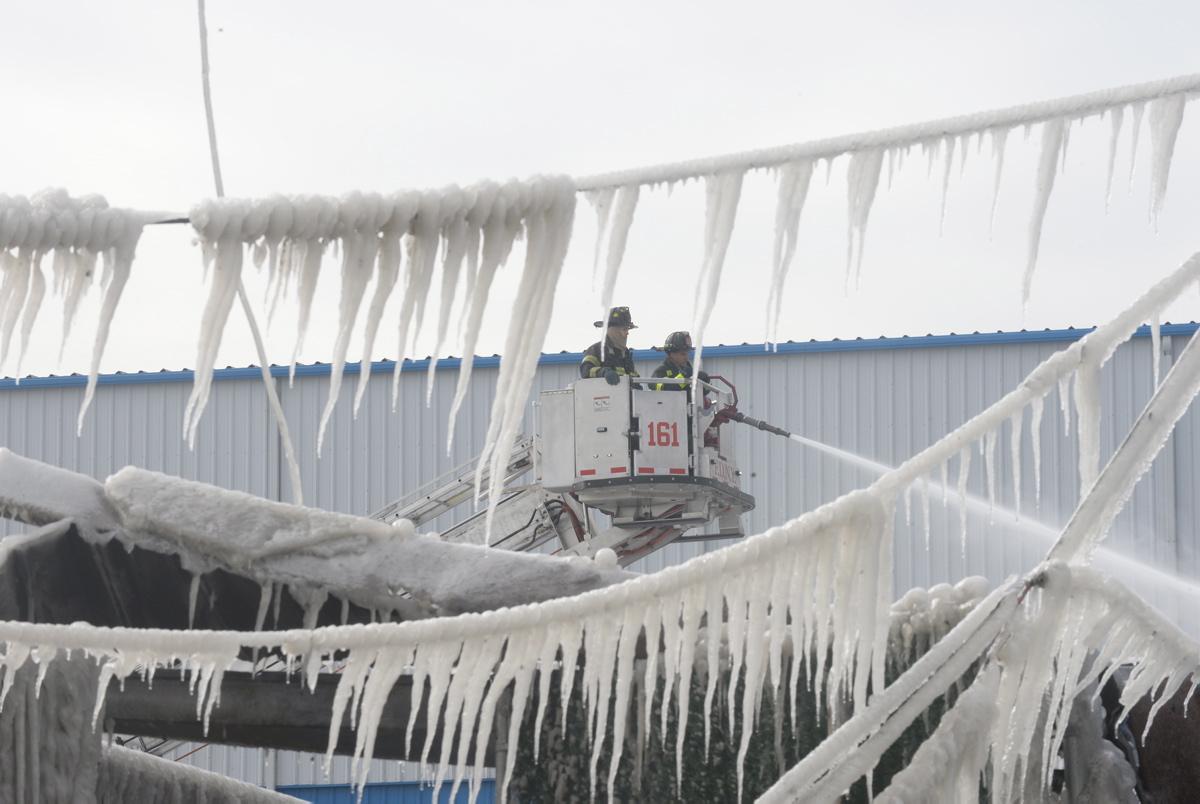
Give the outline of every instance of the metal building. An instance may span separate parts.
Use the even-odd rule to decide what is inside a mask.
[[[770,351],[761,344],[708,347],[703,367],[736,385],[744,412],[850,454],[840,457],[744,427],[739,430],[736,461],[743,471],[743,488],[758,500],[745,522],[746,533],[758,533],[870,482],[880,465],[892,466],[926,447],[1014,388],[1035,365],[1088,331],[1068,330],[785,343]],[[129,464],[290,502],[286,467],[256,367],[219,370],[193,451],[181,439],[182,416],[193,378],[189,371],[103,375],[80,436],[75,422],[86,378],[75,376],[0,380],[0,444],[20,454],[101,478]],[[405,363],[397,411],[391,405],[393,363],[376,363],[358,417],[351,415],[359,367],[350,365],[318,459],[316,431],[329,393],[327,365],[299,366],[290,385],[286,366],[272,369],[300,459],[306,505],[365,515],[474,457],[485,435],[500,359],[478,358],[449,455],[447,413],[458,376],[458,359]],[[1040,427],[1040,500],[1036,489],[1031,417],[1024,415],[1019,453],[1019,502],[1014,491],[1011,422],[1002,429],[993,453],[995,473],[989,481],[983,450],[972,450],[967,490],[978,498],[967,508],[965,540],[961,534],[957,459],[948,465],[949,494],[944,494],[940,476],[932,477],[927,533],[921,489],[897,504],[894,587],[897,591],[982,574],[994,582],[1037,563],[1078,498],[1075,428],[1060,411],[1060,392],[1048,395]],[[1122,513],[1108,545],[1142,563],[1109,565],[1169,616],[1194,633],[1167,576],[1200,577],[1195,489],[1200,475],[1200,414],[1193,405]],[[1152,340],[1145,328],[1118,350],[1102,374],[1101,459],[1110,455],[1152,393],[1155,384]],[[193,753],[186,761],[267,786],[322,783],[319,762],[299,755],[213,746]],[[577,376],[578,352],[543,355],[534,390],[562,388]],[[673,545],[632,567],[649,572],[720,546],[718,541]],[[1164,376],[1197,325],[1164,325],[1159,356]],[[412,778],[412,769],[379,762],[371,780]],[[647,375],[662,355],[637,351],[639,369]],[[1017,508],[1050,528],[1014,522]],[[347,768],[339,761],[333,781],[345,781]],[[432,404],[426,405],[426,379],[432,377]],[[988,502],[988,486],[995,487],[995,507]],[[449,514],[432,527],[450,523]]]

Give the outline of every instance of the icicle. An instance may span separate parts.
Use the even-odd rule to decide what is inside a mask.
[[[705,238],[704,260],[697,281],[695,297],[695,308],[692,334],[696,348],[694,371],[700,372],[705,331],[717,298],[724,263],[736,217],[744,174],[740,172],[727,172],[706,177]]]
[[[513,319],[509,329],[488,431],[478,465],[475,488],[478,493],[485,467],[490,460],[490,480],[486,526],[489,534],[495,509],[499,502],[504,480],[503,468],[507,464],[518,430],[524,419],[524,405],[529,393],[548,326],[555,292],[568,247],[575,207],[575,188],[570,178],[536,179],[530,190],[531,205],[527,221],[526,263],[517,292],[516,305],[525,312],[525,316]]]
[[[1023,409],[1018,409],[1010,418],[1010,457],[1013,487],[1014,509],[1019,518],[1021,508],[1021,443],[1023,420]]]
[[[772,276],[767,307],[767,341],[775,344],[778,340],[778,331],[783,299],[783,290],[786,277],[794,258],[798,240],[798,227],[807,196],[813,168],[812,159],[784,164],[780,171],[776,207],[774,247],[772,265]],[[889,150],[889,160],[893,154]]]
[[[1142,119],[1145,109],[1145,101],[1140,101],[1132,104],[1132,108],[1133,116],[1131,126],[1131,143],[1129,177],[1129,184],[1130,190],[1132,190],[1135,171],[1137,151]]]
[[[903,494],[905,511],[905,521],[906,527],[911,527],[912,523],[912,496],[913,484],[910,484],[905,487]]]
[[[1098,367],[1088,362],[1083,362],[1075,374],[1075,401],[1078,423],[1080,496],[1082,498],[1095,481],[1100,469],[1100,412],[1099,387],[1100,379]]]
[[[641,629],[644,613],[631,606],[627,611],[621,629],[616,655],[616,681],[613,714],[614,721],[610,762],[607,783],[609,804],[614,800],[614,787],[623,750],[631,684],[633,680],[636,648]]]
[[[1071,375],[1065,375],[1058,380],[1058,395],[1063,421],[1064,432],[1063,437],[1070,437],[1070,432],[1071,419],[1070,412],[1070,387]]]
[[[189,588],[188,603],[188,629],[190,630],[194,627],[196,607],[201,578],[201,574],[193,572]]]
[[[1124,115],[1124,106],[1116,106],[1111,109],[1111,131],[1107,166],[1105,192],[1105,212],[1107,213],[1110,205],[1112,184],[1118,143]]]
[[[949,483],[948,478],[948,460],[940,462],[940,482],[942,490],[942,500],[944,509],[948,506]]]
[[[943,137],[942,148],[944,152],[944,168],[942,182],[942,190],[939,220],[939,237],[943,234],[951,171],[957,142],[957,138],[950,136]]]
[[[398,351],[393,375],[392,396],[392,406],[395,411],[399,401],[400,377],[404,360],[408,354],[408,341],[415,317],[415,330],[420,331],[424,306],[434,271],[442,225],[441,212],[441,194],[434,191],[428,191],[421,194],[413,225],[413,236],[409,243],[408,267],[400,316],[398,336]]]
[[[996,488],[995,451],[998,435],[997,431],[993,430],[986,434],[983,440],[986,482],[989,507],[989,523],[994,511],[996,495]]]
[[[995,158],[994,186],[989,218],[989,238],[992,231],[1001,184],[1004,162],[1006,143],[1010,128],[996,128],[990,130]]]
[[[341,275],[341,293],[339,303],[339,324],[333,352],[328,397],[319,423],[317,441],[317,456],[321,455],[325,432],[341,391],[344,367],[350,339],[367,285],[370,280],[378,249],[378,231],[391,214],[390,206],[375,194],[365,195],[355,192],[344,197],[339,206],[339,220],[343,257]]]
[[[930,503],[930,481],[927,479],[921,481],[921,507],[925,548],[928,553],[930,549],[931,522]]]
[[[246,208],[244,203],[206,201],[191,211],[190,220],[201,236],[205,263],[212,266],[212,280],[202,319],[198,351],[194,372],[193,390],[185,409],[183,420],[183,435],[190,448],[194,448],[196,431],[209,397],[217,352],[228,316],[240,282],[243,259],[241,230]]]
[[[599,277],[599,267],[602,254],[604,250],[607,230],[613,202],[617,188],[610,187],[585,193],[585,198],[591,205],[596,215],[596,237],[594,251],[592,283],[594,291]]]
[[[722,639],[722,624],[724,620],[724,598],[721,588],[712,584],[706,591],[705,600],[705,616],[706,622],[704,639],[706,650],[705,662],[706,682],[703,710],[705,728],[704,755],[706,760],[710,755],[712,721],[714,716],[712,706],[720,670],[719,658]]]
[[[30,285],[20,322],[20,343],[15,372],[18,383],[20,377],[22,364],[28,349],[28,344],[34,323],[40,310],[46,291],[45,277],[41,269],[41,254],[39,253],[31,260],[30,273]]]
[[[1183,118],[1186,96],[1182,93],[1159,98],[1151,102],[1149,109],[1149,120],[1151,139],[1151,216],[1156,228],[1165,197],[1170,168],[1179,129]]]
[[[274,589],[275,584],[271,582],[266,582],[261,585],[261,591],[259,604],[256,613],[254,629],[255,632],[261,632],[265,623],[265,619]]]
[[[966,556],[967,526],[967,483],[969,472],[971,456],[971,451],[969,446],[962,448],[959,454],[959,468],[957,480],[957,489],[959,500],[960,522],[960,537],[962,557],[965,568]]]
[[[877,148],[852,153],[848,170],[848,234],[846,280],[848,286],[852,265],[856,279],[861,273],[861,269],[866,232],[869,215],[875,196],[882,163],[882,150]]]
[[[1066,170],[1067,152],[1068,154],[1071,129],[1075,121],[1071,119],[1067,119],[1064,124],[1063,139],[1062,145],[1060,151],[1059,170],[1065,174]]]
[[[639,185],[634,184],[622,187],[617,191],[605,256],[605,272],[601,292],[601,320],[607,320],[610,312],[615,286],[625,251],[628,235],[635,215],[640,189]],[[606,341],[602,339],[602,348]]]
[[[442,209],[443,223],[442,237],[443,243],[442,281],[440,295],[440,305],[435,346],[430,358],[427,376],[426,406],[431,405],[438,358],[444,345],[457,288],[467,250],[469,226],[467,217],[477,200],[476,190],[469,188],[464,190],[452,185],[443,191]]]
[[[376,284],[367,315],[366,327],[363,338],[363,349],[353,411],[356,417],[369,383],[372,370],[371,356],[375,340],[385,307],[397,283],[403,256],[403,238],[408,234],[420,196],[410,191],[393,195],[390,201],[392,211],[391,216],[382,229],[377,261]]]
[[[331,199],[317,197],[305,199],[296,205],[297,216],[302,217],[307,225],[303,233],[312,235],[304,241],[299,258],[298,303],[298,316],[297,333],[289,368],[289,385],[294,384],[295,369],[299,354],[304,344],[310,319],[312,306],[323,261],[324,251],[328,247],[333,230],[338,218],[337,209]]]
[[[1152,353],[1152,360],[1154,383],[1156,388],[1160,383],[1161,371],[1160,373],[1161,355],[1161,332],[1160,317],[1158,313],[1155,313],[1151,320],[1150,326]]]
[[[1042,143],[1034,205],[1029,229],[1026,267],[1022,283],[1022,303],[1027,304],[1029,299],[1033,274],[1037,260],[1043,224],[1064,143],[1065,121],[1062,117],[1044,122],[1042,132]]]
[[[520,231],[521,218],[524,213],[521,188],[517,182],[510,182],[497,190],[490,209],[482,223],[483,233],[478,277],[472,291],[463,326],[463,355],[455,395],[450,409],[447,454],[452,449],[457,415],[467,391],[473,366],[474,352],[495,272],[507,260],[516,237]]]

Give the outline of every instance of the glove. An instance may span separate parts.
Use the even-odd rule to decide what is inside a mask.
[[[618,385],[620,376],[616,369],[608,368],[604,372],[604,377],[607,383],[611,385]]]

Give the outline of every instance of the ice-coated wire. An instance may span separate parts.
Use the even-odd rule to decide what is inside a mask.
[[[261,374],[273,417],[278,429],[288,465],[293,497],[297,504],[303,504],[303,492],[298,460],[295,455],[294,447],[270,369],[263,340],[243,284],[239,276],[236,290],[256,347]],[[206,8],[205,0],[197,0],[201,69],[201,79],[211,164],[215,189],[219,198],[224,196],[224,184],[220,164],[210,84]],[[203,405],[194,412],[195,420],[199,419]],[[197,372],[204,370],[201,366],[197,366]]]
[[[1189,74],[1151,82],[1123,86],[1049,100],[895,127],[811,141],[579,177],[575,184],[581,192],[635,184],[645,185],[676,182],[730,170],[744,171],[769,168],[804,159],[826,159],[875,148],[906,148],[939,138],[975,135],[994,130],[1041,123],[1060,117],[1084,117],[1099,114],[1111,108],[1146,102],[1175,94],[1200,92],[1200,74]]]

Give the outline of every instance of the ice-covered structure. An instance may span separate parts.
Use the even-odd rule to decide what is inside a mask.
[[[803,683],[837,715],[838,728],[763,794],[760,801],[833,800],[863,776],[912,721],[975,667],[975,680],[889,795],[905,800],[953,789],[969,797],[987,765],[996,799],[1045,794],[1076,696],[1123,665],[1133,667],[1120,703],[1176,693],[1197,668],[1198,647],[1110,581],[1102,581],[1082,565],[1200,387],[1200,349],[1184,352],[1107,468],[1099,467],[1097,376],[1118,343],[1200,278],[1200,255],[1161,282],[1116,320],[1043,363],[1006,397],[873,484],[758,536],[654,575],[628,578],[614,570],[533,557],[505,558],[479,547],[443,561],[452,545],[349,518],[234,497],[129,468],[108,479],[102,489],[71,479],[81,496],[64,501],[13,455],[0,456],[10,472],[0,498],[17,517],[51,527],[7,548],[6,565],[24,548],[72,528],[82,540],[112,540],[177,558],[183,571],[232,573],[259,586],[252,629],[157,629],[10,620],[0,623],[5,697],[35,664],[41,677],[79,650],[99,664],[92,726],[96,726],[112,682],[170,667],[191,675],[196,715],[207,729],[235,663],[274,650],[315,689],[325,668],[340,667],[330,707],[328,753],[337,750],[346,716],[355,729],[353,750],[364,780],[394,687],[409,683],[405,750],[422,722],[421,760],[441,733],[440,771],[485,763],[496,718],[507,719],[507,745],[516,744],[532,697],[535,744],[549,695],[560,697],[563,713],[579,685],[591,734],[590,788],[612,789],[629,727],[676,718],[675,763],[679,777],[694,682],[702,688],[706,744],[715,707],[739,724],[738,783],[763,696],[796,701]],[[192,436],[207,399],[213,362],[236,295],[246,254],[269,271],[270,306],[295,293],[302,340],[323,255],[335,243],[341,255],[341,294],[332,386],[337,389],[350,335],[373,279],[366,350],[369,357],[388,295],[401,284],[400,357],[422,318],[441,254],[441,299],[436,336],[443,342],[458,288],[465,288],[465,352],[471,354],[492,278],[521,235],[526,255],[516,303],[529,312],[510,326],[482,469],[490,460],[494,480],[515,436],[570,238],[577,191],[589,193],[601,225],[596,264],[605,264],[601,304],[609,304],[642,186],[703,178],[707,201],[693,331],[700,344],[718,290],[746,171],[777,167],[779,189],[769,326],[776,326],[812,172],[817,162],[848,158],[847,279],[861,267],[868,221],[885,163],[892,171],[915,146],[944,163],[943,193],[953,160],[975,138],[991,137],[999,178],[1007,137],[1015,127],[1040,125],[1042,142],[1021,292],[1029,296],[1045,213],[1072,124],[1088,116],[1111,114],[1113,151],[1128,112],[1134,143],[1147,110],[1151,127],[1152,212],[1160,210],[1184,108],[1200,77],[1188,77],[885,131],[590,178],[557,177],[379,196],[202,201],[188,213],[212,276],[199,339],[195,388],[185,416],[185,436]],[[891,530],[897,499],[914,487],[924,493],[954,458],[961,490],[977,447],[994,489],[994,454],[1003,426],[1020,452],[1025,411],[1036,424],[1051,389],[1070,385],[1078,419],[1083,502],[1045,563],[992,591],[944,634],[930,624],[925,650],[899,677],[889,680]],[[5,199],[0,207],[0,353],[19,322],[27,338],[45,290],[39,260],[48,250],[64,260],[60,290],[70,310],[95,252],[112,253],[96,361],[146,216],[136,213],[96,215],[59,193],[33,204]],[[360,610],[399,611],[403,621],[321,625],[331,592]],[[304,613],[298,627],[263,631],[266,615],[285,583]],[[117,753],[109,775],[118,788],[131,775],[175,785]],[[532,576],[558,583],[538,599],[513,599]],[[187,599],[187,624],[196,616],[198,583],[192,582]],[[515,752],[501,766],[511,776]]]
[[[647,718],[688,720],[693,684],[702,679],[701,722],[709,723],[717,706],[739,725],[741,766],[763,695],[777,699],[784,688],[794,702],[804,684],[847,720],[764,795],[763,800],[831,800],[871,769],[885,748],[931,704],[981,662],[978,684],[995,684],[1000,705],[986,718],[966,695],[964,713],[944,720],[946,730],[983,729],[971,739],[933,737],[964,749],[948,766],[962,785],[987,762],[998,798],[1045,789],[1076,693],[1124,665],[1133,668],[1120,702],[1126,707],[1146,695],[1170,696],[1189,679],[1200,657],[1197,646],[1121,589],[1081,565],[1200,387],[1200,350],[1188,347],[1162,382],[1123,445],[1101,472],[1093,438],[1101,412],[1089,384],[1120,341],[1200,278],[1200,257],[1194,257],[1153,288],[1119,317],[1041,364],[1010,394],[870,486],[756,537],[653,575],[630,578],[553,559],[539,560],[549,572],[580,578],[571,596],[538,601],[494,600],[474,610],[438,596],[469,581],[468,573],[456,574],[450,587],[438,583],[436,553],[453,547],[372,523],[265,503],[128,468],[80,494],[57,514],[34,477],[43,470],[11,469],[7,508],[49,519],[78,509],[143,547],[185,556],[191,570],[220,568],[300,590],[298,599],[318,610],[333,589],[360,607],[388,607],[385,591],[457,616],[429,618],[410,606],[405,622],[317,627],[315,618],[285,631],[178,631],[0,622],[9,673],[30,661],[49,662],[70,646],[100,659],[102,694],[109,680],[180,663],[198,679],[196,711],[207,719],[219,700],[222,678],[246,652],[277,651],[314,683],[323,668],[341,664],[330,722],[339,725],[347,714],[356,727],[355,756],[371,759],[387,696],[401,679],[410,679],[414,696],[406,731],[411,733],[424,706],[426,732],[420,755],[428,758],[434,733],[461,734],[455,753],[442,752],[442,766],[483,763],[501,705],[508,707],[508,745],[518,742],[527,698],[536,693],[535,735],[558,667],[556,695],[565,703],[580,685],[593,737],[589,771],[594,784],[611,789],[627,729]],[[1063,382],[1072,382],[1081,433],[1080,474],[1088,492],[1047,562],[998,588],[944,635],[931,625],[928,650],[888,684],[891,534],[897,499],[911,486],[925,484],[957,455],[961,478],[971,450],[994,451],[998,433]],[[896,611],[921,613],[918,595],[903,599]],[[493,551],[476,547],[480,561],[499,568]],[[639,645],[662,645],[638,664]],[[257,609],[262,617],[272,596],[264,590]],[[684,743],[679,729],[675,760],[682,764]],[[717,666],[730,674],[718,685]]]

